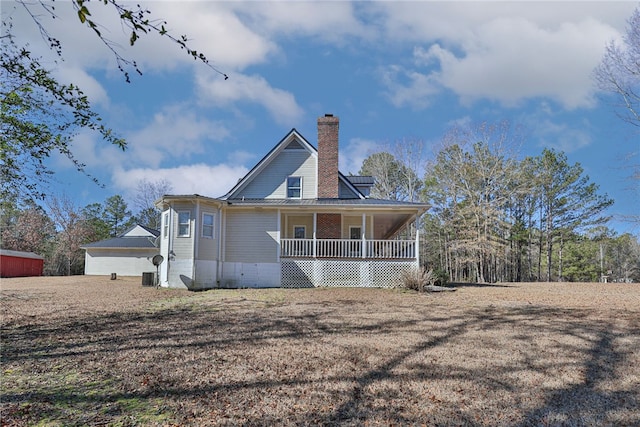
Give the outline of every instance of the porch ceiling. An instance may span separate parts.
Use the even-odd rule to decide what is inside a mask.
[[[391,213],[387,214],[377,214],[373,215],[374,221],[374,238],[383,239],[387,239],[391,237],[395,234],[414,218],[414,215],[408,214]]]

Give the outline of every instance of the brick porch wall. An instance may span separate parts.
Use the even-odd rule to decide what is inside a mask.
[[[317,228],[316,237],[320,239],[341,239],[341,214],[337,214],[317,213],[317,222],[316,226]]]

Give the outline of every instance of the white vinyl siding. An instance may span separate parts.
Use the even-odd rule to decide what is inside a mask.
[[[216,229],[218,226],[217,219],[217,215],[209,211],[207,212],[203,212],[200,229],[201,229],[201,238],[199,239],[197,260],[212,261],[218,259],[218,239],[217,241],[218,232]]]
[[[136,225],[123,235],[123,236],[134,237],[155,237],[153,233],[150,232],[144,228],[139,225]]]
[[[193,219],[192,204],[182,203],[178,203],[173,206],[173,217],[171,220],[171,232],[172,234],[170,251],[171,249],[176,259],[192,259],[194,256],[194,251],[193,233],[190,233],[190,237],[178,237],[179,233],[179,228],[178,221],[180,212],[188,212],[190,220],[189,223],[189,230],[194,226],[192,225]]]
[[[350,238],[350,229],[353,227],[358,227],[362,230],[362,215],[344,215],[342,219],[342,234],[343,238]],[[372,216],[366,215],[365,239],[373,239],[373,220]]]
[[[229,210],[226,221],[226,255],[225,260],[229,262],[256,263],[264,263],[277,262],[278,253],[277,234],[277,212],[260,212],[249,210]]]
[[[306,215],[299,215],[283,214],[282,219],[281,226],[283,231],[281,236],[284,238],[295,238],[295,226],[304,226],[306,233],[306,238],[313,238],[313,215],[310,214]]]
[[[239,198],[259,199],[263,198],[272,199],[283,199],[287,198],[287,177],[294,176],[302,178],[302,197],[306,199],[312,198],[316,198],[317,191],[316,186],[316,158],[305,150],[283,150],[256,177],[237,193],[233,196]]]
[[[85,257],[85,275],[109,275],[114,272],[119,276],[142,276],[142,272],[155,272],[156,269],[149,259],[158,253],[158,250],[150,248],[137,250],[131,249],[113,250],[115,249],[87,249]]]

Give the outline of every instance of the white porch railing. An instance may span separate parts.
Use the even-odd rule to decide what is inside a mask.
[[[353,258],[376,259],[413,259],[417,258],[417,240],[366,240],[344,239],[280,239],[281,252],[280,256],[286,258]]]

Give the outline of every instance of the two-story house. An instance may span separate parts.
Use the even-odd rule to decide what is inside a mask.
[[[160,286],[202,289],[221,287],[242,287],[389,286],[398,280],[401,271],[419,265],[419,237],[403,240],[397,237],[429,207],[423,204],[368,198],[373,181],[372,177],[346,176],[338,172],[338,118],[329,114],[318,119],[318,150],[293,129],[224,196],[213,198],[196,195],[166,195],[155,203],[163,213],[159,248],[164,260],[160,267]]]

